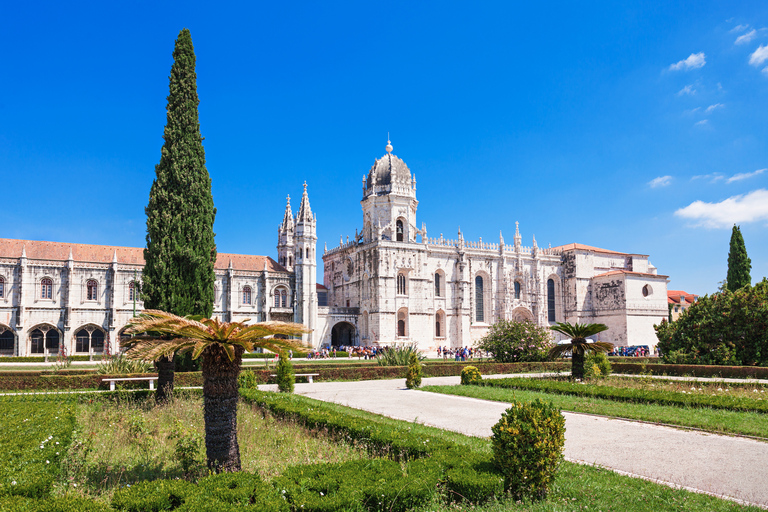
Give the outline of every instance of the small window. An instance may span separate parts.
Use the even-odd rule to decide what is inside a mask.
[[[652,290],[651,286],[646,284],[642,289],[642,293],[644,297],[648,297],[648,296],[652,295]]]
[[[5,329],[0,325],[0,342],[0,353],[7,355],[12,355],[14,348],[14,344],[15,338],[13,332],[9,329]]]
[[[5,281],[3,277],[0,277],[0,298],[4,298],[5,296]]]
[[[396,239],[399,243],[400,242],[404,241],[404,225],[402,221],[403,220],[397,220],[396,225]]]
[[[436,297],[440,297],[442,296],[440,282],[440,275],[439,273],[435,273],[435,295]]]
[[[250,287],[246,285],[243,289],[242,294],[243,304],[246,305],[251,305],[252,301],[252,292]]]
[[[88,280],[86,284],[87,291],[86,296],[88,301],[93,301],[97,300],[98,285],[95,280]]]
[[[516,281],[514,284],[514,298],[519,300],[521,295],[521,287],[520,283]]]
[[[441,337],[441,327],[440,316],[438,315],[436,316],[435,333],[436,337]]]
[[[284,288],[280,293],[281,299],[281,307],[285,308],[288,307],[287,300],[287,292]]]
[[[397,277],[397,294],[400,295],[407,295],[406,280],[405,276],[403,273],[399,273]]]
[[[48,278],[43,278],[41,281],[41,290],[40,295],[41,299],[52,299],[52,288],[53,284],[52,279]],[[41,351],[42,353],[42,348]]]
[[[133,301],[138,299],[138,297],[136,293],[136,289],[137,287],[135,282],[131,281],[128,286],[129,290],[129,301]]]
[[[275,290],[274,297],[274,307],[280,307],[280,292],[279,290]]]

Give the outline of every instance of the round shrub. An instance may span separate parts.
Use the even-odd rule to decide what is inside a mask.
[[[482,381],[482,376],[479,370],[474,366],[467,366],[462,369],[461,374],[461,385],[469,385],[478,383]]]
[[[612,371],[611,365],[605,353],[599,352],[598,353],[592,352],[585,356],[584,366],[585,376],[587,378],[599,378],[609,376]]]
[[[515,499],[544,499],[553,482],[562,457],[564,445],[565,419],[557,408],[551,403],[537,399],[525,403],[515,402],[503,413],[499,422],[492,427],[493,463],[504,477],[505,483],[505,490],[511,493]]]
[[[507,320],[500,320],[491,326],[490,331],[478,342],[478,348],[491,354],[494,360],[501,363],[528,362],[546,361],[548,351],[552,344],[552,335],[548,329],[528,321],[519,322]]]

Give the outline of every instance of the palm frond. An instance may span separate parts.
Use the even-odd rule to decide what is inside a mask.
[[[567,322],[563,322],[561,323],[557,323],[549,328],[552,330],[558,332],[569,337],[576,341],[582,340],[609,329],[605,324],[578,324],[580,323],[571,324]]]

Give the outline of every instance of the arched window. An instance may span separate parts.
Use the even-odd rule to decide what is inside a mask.
[[[5,298],[5,281],[3,277],[0,277],[0,298]]]
[[[53,284],[52,279],[48,278],[44,278],[41,280],[40,291],[40,299],[52,299],[52,288]]]
[[[59,346],[59,334],[57,330],[46,326],[39,328],[37,328],[30,332],[31,353],[58,352]]]
[[[306,251],[306,255],[305,255],[308,260],[310,257],[310,250],[307,246]]]
[[[520,283],[516,281],[515,283],[514,281],[514,298],[516,299],[520,299],[521,293],[521,287]]]
[[[292,257],[290,254],[288,257],[288,266],[291,267],[292,265]]]
[[[92,327],[83,328],[75,333],[75,352],[82,353],[88,353],[92,351],[96,353],[100,353],[104,351],[105,334],[102,330]]]
[[[403,337],[405,337],[405,321],[403,320],[398,320],[397,326],[398,332],[398,336]]]
[[[135,281],[131,281],[128,286],[129,290],[129,295],[128,300],[131,301],[138,300],[138,295],[136,294],[137,288]]]
[[[12,355],[14,350],[14,344],[15,338],[13,333],[10,329],[0,326],[0,354],[7,355]]]
[[[399,273],[397,277],[397,294],[400,295],[406,295],[407,293],[406,282],[406,278],[404,274],[403,273]]]
[[[279,290],[275,290],[274,297],[274,307],[280,307],[280,292]]]
[[[476,276],[475,283],[475,295],[476,309],[475,322],[484,322],[484,284],[482,276]]]
[[[396,225],[396,241],[400,242],[404,241],[404,226],[402,220],[397,220]]]
[[[407,309],[403,309],[398,312],[397,317],[397,337],[407,337],[407,324],[408,318]]]
[[[250,287],[246,285],[243,289],[242,294],[242,301],[244,305],[251,305],[252,301],[252,291]]]
[[[436,297],[440,297],[442,296],[440,282],[440,273],[435,273],[435,295]]]
[[[86,284],[87,293],[86,296],[87,300],[92,301],[97,300],[98,284],[95,280],[88,280]]]
[[[282,289],[280,293],[281,299],[281,307],[285,308],[288,307],[287,298],[287,290],[283,289]]]
[[[548,317],[548,321],[552,322],[556,321],[555,308],[555,284],[553,279],[549,279],[547,282],[547,303]]]

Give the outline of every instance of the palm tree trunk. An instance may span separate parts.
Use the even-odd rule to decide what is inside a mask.
[[[578,352],[574,350],[572,353],[572,369],[571,373],[572,379],[584,379],[584,368],[585,352]]]
[[[171,399],[173,395],[174,383],[174,371],[175,363],[172,356],[168,357],[164,356],[155,361],[155,365],[158,373],[158,387],[155,394],[156,404],[161,405],[165,403]]]
[[[203,363],[202,367],[204,404],[205,436],[206,452],[209,470],[216,472],[241,472],[241,464],[237,434],[237,407],[239,399],[238,380],[242,361],[243,347],[236,347],[234,361],[230,361],[225,350],[220,345],[212,344],[203,351]]]

